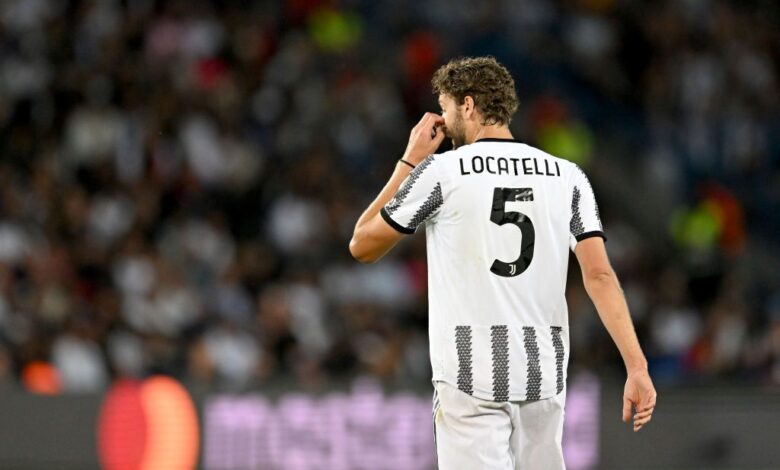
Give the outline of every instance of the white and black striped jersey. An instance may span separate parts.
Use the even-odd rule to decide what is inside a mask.
[[[569,348],[568,311],[564,296],[569,254],[580,240],[593,236],[604,237],[594,194],[586,175],[574,164],[514,140],[500,139],[483,139],[449,152],[429,156],[413,170],[381,212],[386,222],[402,233],[412,233],[424,222],[426,229],[429,285],[429,316],[430,352],[434,381],[444,381],[477,398],[500,401],[538,400],[554,396],[564,389]]]

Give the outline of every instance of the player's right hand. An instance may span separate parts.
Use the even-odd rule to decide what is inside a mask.
[[[403,158],[416,166],[431,154],[435,153],[445,137],[443,127],[445,122],[443,117],[435,113],[427,112],[412,130],[410,136]]]
[[[623,421],[627,422],[631,421],[632,415],[632,411],[635,411],[633,418],[633,429],[635,433],[651,420],[656,403],[657,394],[647,370],[629,372],[624,390],[623,405]]]

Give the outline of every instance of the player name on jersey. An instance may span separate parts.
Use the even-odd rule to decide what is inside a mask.
[[[497,175],[512,175],[517,176],[522,175],[561,176],[558,162],[550,162],[545,159],[540,162],[538,159],[532,157],[520,158],[509,157],[479,156],[474,156],[470,158],[460,158],[460,169],[461,175],[480,174],[484,172]]]

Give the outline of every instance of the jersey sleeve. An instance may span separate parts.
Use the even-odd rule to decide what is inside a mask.
[[[413,234],[422,223],[435,220],[438,215],[443,204],[443,199],[441,183],[435,163],[436,155],[430,155],[412,170],[407,178],[400,186],[396,194],[380,211],[381,215],[388,224],[398,231],[405,234]]]
[[[601,221],[598,207],[592,187],[585,173],[576,165],[574,175],[572,179],[570,233],[570,249],[574,250],[578,242],[590,237],[597,236],[601,237],[606,240]]]

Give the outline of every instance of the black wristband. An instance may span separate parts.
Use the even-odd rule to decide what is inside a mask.
[[[403,163],[409,166],[413,169],[417,167],[416,166],[401,158],[398,161]]]

